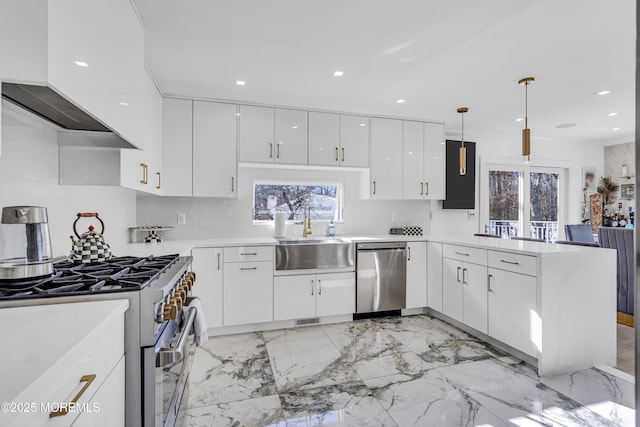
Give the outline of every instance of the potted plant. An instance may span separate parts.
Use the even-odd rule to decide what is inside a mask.
[[[616,195],[620,188],[619,184],[615,183],[610,175],[605,177],[601,177],[599,183],[597,187],[597,192],[603,195],[603,201],[605,205],[611,204],[615,202],[617,198]]]

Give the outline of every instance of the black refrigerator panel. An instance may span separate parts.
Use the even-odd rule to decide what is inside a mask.
[[[475,209],[475,181],[476,159],[476,144],[473,142],[465,142],[467,158],[467,169],[465,175],[460,175],[459,158],[459,149],[461,145],[461,141],[446,140],[446,188],[445,199],[443,202],[443,209]]]

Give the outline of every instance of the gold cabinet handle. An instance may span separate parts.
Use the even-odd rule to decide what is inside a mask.
[[[373,193],[375,196],[376,192],[376,181],[373,181]]]
[[[144,163],[140,163],[140,167],[142,168],[142,178],[140,181],[141,184],[148,184],[148,165]]]
[[[425,189],[426,187],[425,195],[428,195],[429,193],[429,183],[427,183],[429,182],[425,183]]]
[[[221,255],[219,252],[217,255],[217,269],[220,270],[221,268]]]
[[[502,259],[500,259],[500,262],[509,264],[514,265],[518,265],[521,264],[517,261],[514,261]]]
[[[231,179],[231,191],[234,192],[235,190],[235,177],[232,176]]]
[[[277,143],[276,146],[276,158],[279,159],[280,157],[280,143]]]
[[[314,293],[314,288],[315,288],[314,284],[314,280],[311,280],[311,294],[313,297]]]
[[[255,252],[248,253],[242,252],[239,254],[242,256],[257,256],[257,253]]]
[[[269,144],[270,148],[270,151],[269,158],[273,158],[273,143],[271,143]]]
[[[492,288],[491,287],[491,280],[493,277],[493,275],[489,274],[487,280],[487,288],[488,292],[493,292]]]
[[[257,270],[257,267],[241,267],[240,270],[243,271],[253,270]]]
[[[424,183],[421,182],[420,185],[421,183],[421,190],[420,195],[424,195]]]
[[[343,163],[345,160],[345,149],[343,148],[341,148],[342,157],[341,160]]]
[[[463,256],[470,256],[470,254],[469,253],[465,253],[457,251],[456,250],[455,254]]]
[[[321,285],[321,281],[319,278],[318,283],[318,295],[321,295],[322,294],[321,290],[322,291]]]
[[[157,178],[157,184],[156,189],[160,189],[161,187],[161,174],[160,172],[156,172]]]
[[[339,160],[339,148],[337,147],[335,148],[336,154],[335,161],[338,162]]]
[[[464,285],[468,285],[468,282],[466,280],[466,274],[468,270],[465,268],[463,268],[463,275],[462,273],[463,283]]]
[[[457,271],[456,276],[458,284],[459,283],[461,282],[460,277],[460,275],[461,267],[457,267]]]
[[[408,252],[408,257],[407,261],[410,261],[411,259],[411,247],[408,246],[407,248]]]
[[[51,412],[50,411],[49,418],[55,417],[62,416],[66,415],[69,411],[69,407],[74,407],[77,402],[90,386],[96,378],[96,374],[92,374],[88,375],[81,376],[79,383],[85,383],[78,393],[74,396],[70,403],[68,407],[62,407]]]

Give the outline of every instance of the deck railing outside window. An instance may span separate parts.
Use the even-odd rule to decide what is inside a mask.
[[[546,241],[554,241],[558,240],[558,221],[530,221],[530,237],[535,238],[542,239]],[[491,220],[489,223],[490,233],[508,238],[520,235],[519,234],[519,221],[497,220]]]

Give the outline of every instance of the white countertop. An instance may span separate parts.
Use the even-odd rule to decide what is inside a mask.
[[[518,252],[531,255],[566,253],[573,253],[588,250],[602,250],[602,248],[597,248],[515,240],[491,238],[477,236],[459,235],[430,235],[418,236],[388,235],[340,235],[335,237],[346,239],[350,239],[355,242],[372,241],[429,241],[460,245],[501,251]],[[117,256],[140,256],[178,254],[182,256],[189,256],[192,248],[247,246],[268,246],[277,244],[278,240],[272,237],[227,237],[223,238],[193,239],[187,240],[166,240],[160,243],[135,243],[112,247],[112,252]],[[310,236],[310,240],[326,238],[322,236]],[[298,236],[293,236],[289,238],[298,238]]]

